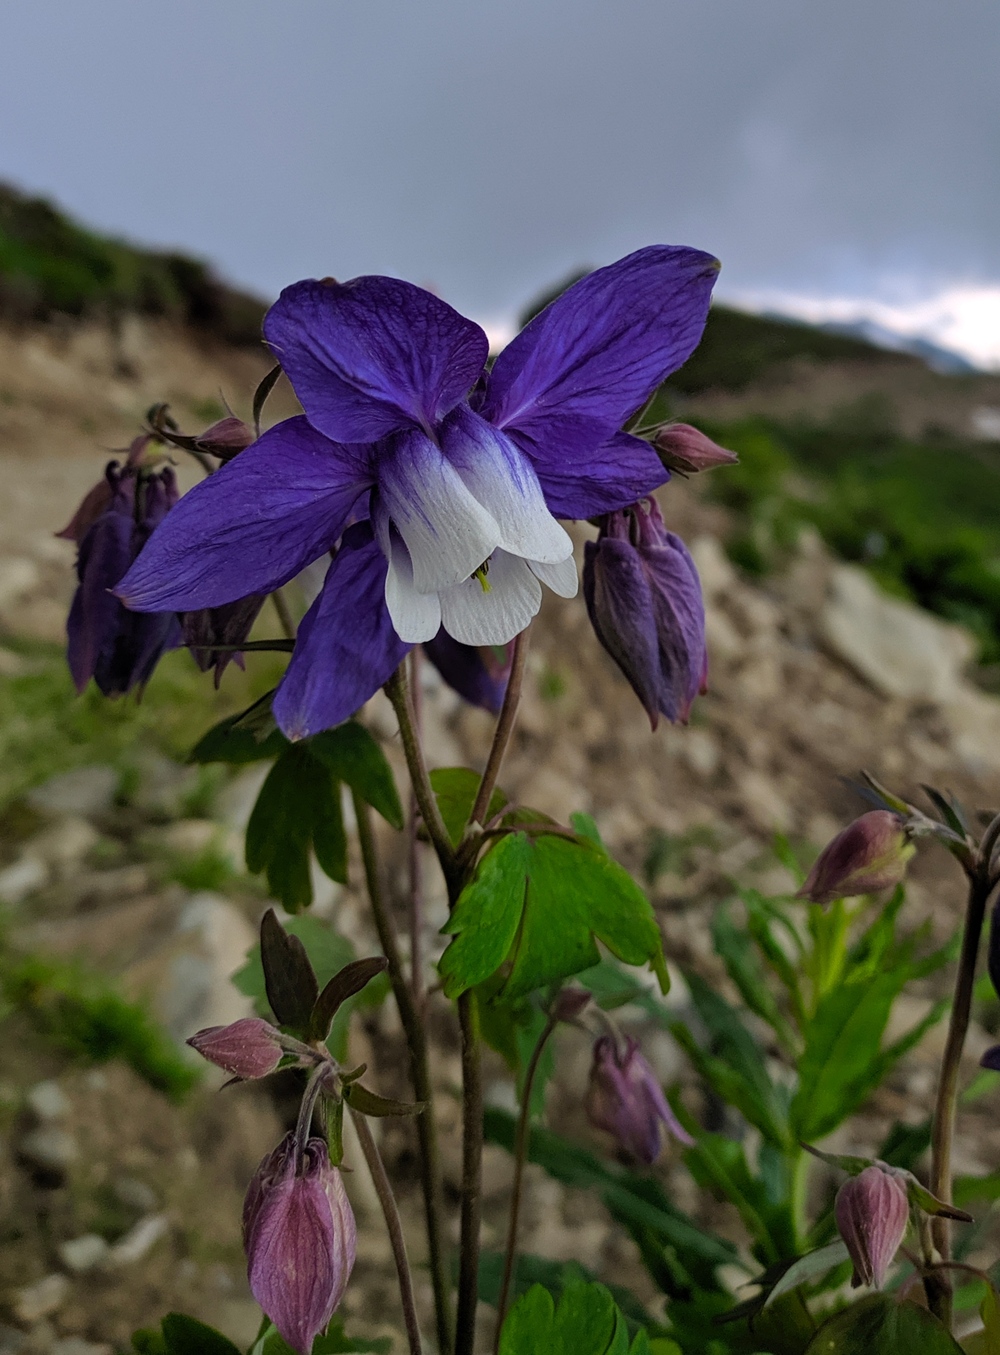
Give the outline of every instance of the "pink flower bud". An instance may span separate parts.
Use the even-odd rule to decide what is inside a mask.
[[[602,1036],[595,1043],[585,1109],[592,1124],[612,1135],[627,1155],[648,1165],[656,1162],[661,1146],[661,1126],[683,1143],[690,1145],[693,1141],[676,1119],[652,1069],[641,1053],[637,1042],[630,1038],[626,1040],[624,1053],[611,1036]]]
[[[255,441],[254,431],[244,421],[230,414],[213,424],[194,439],[197,449],[217,456],[223,460],[228,460]]]
[[[559,992],[553,1002],[551,1010],[552,1017],[558,1022],[571,1022],[577,1018],[587,1006],[591,999],[591,993],[585,989],[575,988],[565,988]]]
[[[251,1293],[290,1347],[302,1355],[310,1355],[315,1336],[327,1326],[345,1291],[356,1256],[356,1224],[339,1171],[331,1166],[325,1141],[314,1137],[300,1151],[293,1134],[288,1134],[273,1152],[263,1159],[248,1189],[243,1212],[243,1232]]]
[[[282,1057],[282,1048],[278,1040],[278,1032],[265,1020],[258,1018],[243,1018],[229,1025],[206,1028],[188,1039],[187,1043],[210,1062],[239,1078],[248,1079],[262,1078],[275,1071]]]
[[[670,423],[660,428],[652,442],[661,460],[668,469],[690,474],[712,469],[717,466],[738,463],[738,458],[736,454],[719,446],[698,429],[683,423]]]
[[[838,1192],[835,1203],[836,1224],[854,1265],[852,1288],[863,1284],[880,1288],[905,1234],[909,1215],[909,1204],[906,1186],[900,1176],[876,1163],[845,1182]]]
[[[877,892],[897,885],[904,879],[907,862],[915,849],[908,840],[899,816],[890,811],[876,810],[862,815],[834,838],[818,857],[797,896],[823,905],[836,899]]]

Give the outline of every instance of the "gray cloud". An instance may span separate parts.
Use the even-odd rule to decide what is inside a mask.
[[[691,243],[715,250],[724,261],[723,288],[884,289],[893,281],[1000,280],[999,84],[1000,8],[991,0],[545,0],[143,0],[0,1],[5,42],[0,53],[0,175],[54,195],[93,223],[143,239],[191,247],[215,259],[229,275],[268,294],[299,275],[388,271],[435,285],[455,304],[478,313],[502,312],[577,263],[605,261],[653,239]]]

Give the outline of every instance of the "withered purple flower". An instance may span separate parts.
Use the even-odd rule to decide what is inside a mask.
[[[251,1293],[285,1340],[300,1355],[310,1355],[315,1336],[325,1329],[344,1294],[354,1264],[356,1252],[356,1222],[339,1171],[330,1164],[326,1142],[313,1136],[300,1148],[291,1132],[260,1164],[248,1190],[243,1211],[243,1233]]]
[[[365,276],[346,283],[303,281],[285,290],[264,321],[265,336],[306,412],[276,425],[186,496],[119,589],[123,600],[141,610],[217,608],[252,593],[271,592],[344,540],[327,573],[323,590],[305,619],[291,663],[273,703],[278,724],[292,738],[304,737],[346,719],[389,677],[410,645],[433,640],[441,628],[465,646],[505,645],[528,624],[540,605],[543,584],[568,597],[578,588],[570,539],[556,520],[615,512],[664,482],[667,473],[650,445],[619,430],[661,382],[685,360],[700,338],[719,264],[701,251],[655,245],[586,276],[535,317],[485,373],[488,343],[482,330],[432,294],[396,279]]]
[[[681,538],[665,529],[656,500],[649,499],[601,517],[598,542],[588,542],[585,549],[584,592],[590,618],[599,641],[622,670],[646,710],[654,730],[661,714],[672,722],[686,722],[695,696],[706,688],[707,672],[704,607],[697,569]]]
[[[187,1043],[210,1062],[237,1077],[244,1079],[260,1079],[275,1071],[281,1060],[283,1052],[279,1032],[263,1018],[247,1017],[227,1025],[205,1028],[188,1039]]]
[[[694,1142],[677,1120],[652,1069],[640,1051],[637,1041],[627,1037],[623,1050],[612,1036],[601,1036],[595,1043],[585,1108],[591,1123],[612,1135],[622,1150],[630,1157],[651,1166],[660,1154],[663,1129],[688,1146]]]
[[[839,1189],[835,1203],[835,1216],[837,1227],[846,1246],[854,1267],[851,1286],[870,1285],[880,1288],[905,1234],[909,1216],[909,1200],[904,1178],[883,1165],[876,1163],[847,1180]]]
[[[874,810],[862,815],[834,837],[817,859],[797,896],[823,905],[839,898],[878,892],[896,886],[904,879],[907,863],[915,849],[906,836],[902,819],[892,811]]]
[[[181,643],[180,625],[173,614],[143,615],[127,610],[111,591],[119,583],[153,532],[178,498],[173,470],[150,471],[142,465],[142,456],[149,439],[145,436],[134,441],[124,466],[114,460],[107,465],[104,480],[87,495],[69,524],[59,535],[78,541],[77,574],[78,584],[67,622],[69,667],[78,691],[82,692],[92,677],[105,696],[118,696],[145,685],[163,652]]]
[[[215,670],[215,684],[218,688],[223,672],[230,662],[235,662],[240,669],[244,666],[243,655],[237,650],[216,647],[238,645],[247,640],[266,599],[266,595],[255,594],[238,601],[218,607],[183,613],[181,617],[184,644],[189,647],[193,659],[202,671]]]

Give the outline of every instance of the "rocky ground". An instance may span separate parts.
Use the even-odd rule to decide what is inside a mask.
[[[712,908],[737,879],[777,893],[793,883],[769,848],[775,831],[819,847],[859,808],[842,779],[864,767],[905,795],[916,796],[923,781],[949,788],[974,809],[1000,805],[1000,704],[966,677],[972,646],[965,633],[879,594],[863,573],[832,561],[814,538],[804,537],[790,571],[758,587],[735,575],[721,547],[728,521],[683,484],[661,496],[666,520],[692,544],[708,598],[712,685],[687,729],[650,727],[634,696],[593,638],[582,601],[548,600],[535,631],[521,721],[501,781],[512,796],[564,820],[575,809],[592,812],[610,849],[650,887],[673,965],[691,964],[721,984],[707,929]],[[179,1106],[118,1064],[88,1068],[61,1055],[26,1013],[8,1012],[0,1061],[0,1354],[105,1355],[173,1306],[203,1317],[248,1344],[260,1318],[246,1290],[238,1235],[239,1201],[255,1162],[275,1141],[290,1110],[283,1097],[241,1087],[220,1094],[209,1080]],[[192,768],[147,752],[124,783],[119,762],[92,748],[83,766],[39,785],[4,812],[0,898],[6,947],[86,962],[147,1003],[174,1040],[247,1011],[247,1000],[228,982],[251,944],[265,895],[242,871],[241,835],[262,774],[256,767],[207,788]],[[100,469],[103,447],[122,446],[152,400],[170,397],[188,428],[210,419],[219,388],[242,410],[265,359],[202,347],[156,325],[136,325],[116,335],[89,329],[0,335],[0,459],[7,489],[0,511],[0,674],[23,663],[16,637],[58,638],[71,588],[72,548],[51,538]],[[530,1172],[523,1246],[553,1259],[576,1259],[607,1278],[643,1286],[634,1248],[593,1200]],[[363,1168],[347,1180],[361,1223],[358,1269],[345,1306],[353,1329],[368,1335],[398,1331],[387,1245]],[[922,1121],[928,1110],[941,1034],[933,1031],[852,1126],[850,1147],[870,1151],[893,1120]],[[425,726],[431,763],[481,765],[491,729],[485,714],[463,707],[425,665]],[[959,917],[961,887],[949,862],[923,852],[912,874],[906,918],[944,940]],[[351,1051],[387,1094],[407,1094],[400,1036],[391,1002],[357,1021]],[[564,1132],[600,1148],[579,1111],[590,1047],[581,1033],[567,1032],[559,1049],[549,1114]],[[458,1183],[457,1043],[446,1013],[431,1009],[447,1182],[453,1198]],[[990,1097],[963,1113],[959,1171],[992,1171],[1000,1162],[1000,1129]],[[421,1248],[410,1128],[383,1125],[383,1148],[397,1178],[417,1264]],[[319,880],[317,907],[366,953],[376,949],[359,891]],[[510,1160],[491,1147],[486,1155],[486,1245],[501,1244]],[[694,1109],[699,1095],[668,1036],[634,1022],[661,1077],[685,1083]],[[364,715],[402,773],[392,712],[379,696]],[[445,904],[428,865],[427,949],[440,948]],[[925,1011],[936,989],[905,995],[893,1020],[900,1030]],[[669,1156],[662,1169],[676,1199],[688,1206],[695,1191],[683,1168]],[[512,1097],[499,1063],[489,1065],[489,1097],[508,1106]],[[404,866],[397,845],[386,839],[387,879],[398,894]],[[970,1071],[990,1036],[977,1024],[970,1040]],[[214,880],[177,865],[227,861]],[[739,1237],[737,1223],[715,1209],[712,1224]],[[428,1288],[419,1271],[420,1301],[428,1311]],[[668,1000],[684,1006],[682,981]]]

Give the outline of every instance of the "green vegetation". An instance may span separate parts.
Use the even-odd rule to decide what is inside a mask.
[[[90,231],[76,224],[43,199],[29,197],[8,186],[0,185],[0,315],[17,320],[45,319],[56,313],[75,315],[98,312],[113,316],[127,311],[172,317],[237,344],[258,343],[264,306],[259,300],[224,285],[207,264],[179,253],[144,250]]]

